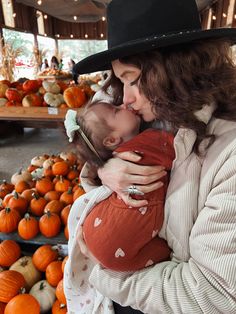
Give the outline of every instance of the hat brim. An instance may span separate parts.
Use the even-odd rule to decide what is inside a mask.
[[[201,30],[195,30],[187,31],[159,36],[154,36],[133,41],[120,45],[98,53],[90,56],[82,60],[76,64],[73,68],[73,72],[80,74],[88,73],[107,70],[111,68],[111,62],[117,59],[128,56],[147,51],[156,49],[160,47],[164,47],[169,46],[190,42],[195,40],[211,38],[225,38],[231,40],[233,45],[236,41],[236,28],[217,28],[219,29]]]

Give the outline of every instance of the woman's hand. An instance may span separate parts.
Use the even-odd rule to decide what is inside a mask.
[[[138,153],[132,152],[123,152],[121,153],[117,153],[114,158],[110,159],[103,167],[98,169],[98,174],[103,184],[107,186],[112,190],[116,192],[121,199],[129,206],[134,207],[138,207],[147,205],[147,201],[145,199],[141,200],[136,200],[131,198],[129,194],[125,190],[131,186],[135,186],[140,192],[147,193],[153,191],[161,187],[164,184],[158,180],[167,174],[165,170],[164,172],[164,167],[160,166],[146,166],[134,164],[142,158]]]
[[[81,253],[85,256],[89,258],[90,260],[96,264],[100,262],[92,255],[92,254],[88,249],[85,243],[83,235],[83,231],[82,227],[79,227],[78,230],[77,235],[76,239],[77,237],[77,242],[80,248]]]

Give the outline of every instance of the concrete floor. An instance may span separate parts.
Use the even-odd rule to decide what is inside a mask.
[[[0,181],[5,180],[9,181],[13,173],[17,171],[21,168],[26,169],[30,163],[31,159],[36,156],[46,154],[57,154],[63,151],[74,149],[69,143],[65,135],[61,129],[38,129],[24,128],[24,132],[21,133],[22,129],[16,129],[16,131],[12,126],[8,127],[0,134]]]

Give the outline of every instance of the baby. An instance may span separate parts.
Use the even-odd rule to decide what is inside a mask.
[[[138,208],[129,208],[114,192],[107,198],[101,201],[94,201],[83,222],[83,233],[87,247],[100,263],[106,268],[118,271],[135,271],[170,258],[170,250],[166,242],[157,236],[161,228],[164,217],[164,204],[168,181],[167,176],[162,179],[163,186],[156,191],[145,194],[145,199],[149,200],[147,206]],[[138,151],[143,156],[139,164],[146,165],[162,165],[166,170],[170,170],[174,159],[173,138],[172,134],[160,130],[150,129],[140,133],[140,117],[131,111],[124,109],[122,105],[118,107],[108,103],[97,101],[88,105],[82,113],[77,115],[76,111],[68,110],[65,123],[67,134],[77,147],[80,159],[98,167],[111,157],[113,152]],[[138,199],[143,196],[135,195],[132,197]]]

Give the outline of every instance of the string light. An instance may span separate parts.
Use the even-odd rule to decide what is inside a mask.
[[[102,20],[103,21],[107,20],[106,19],[103,15]]]
[[[45,19],[49,18],[48,17],[45,13],[44,18]]]
[[[221,15],[225,18],[228,16],[226,15],[228,14],[224,13]]]
[[[234,19],[236,19],[236,13],[234,16]]]
[[[45,32],[44,36],[47,37],[47,34]]]
[[[42,0],[38,0],[37,3],[39,5],[43,4],[42,3]]]
[[[16,16],[16,13],[15,12],[12,14],[13,18],[17,17]]]
[[[74,16],[73,19],[76,20],[77,20],[77,16]]]
[[[60,34],[56,34],[56,37],[59,38],[60,36]]]
[[[86,35],[83,37],[88,38],[88,34],[84,34]]]
[[[73,38],[74,37],[72,33],[70,36],[70,38]]]
[[[213,20],[216,20],[216,16],[214,14],[212,17]]]
[[[101,32],[100,37],[103,38],[104,36],[103,32],[102,34]]]

